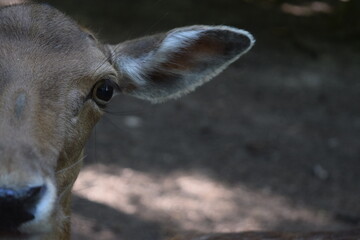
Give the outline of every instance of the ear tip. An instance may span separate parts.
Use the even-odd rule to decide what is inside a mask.
[[[228,41],[229,41],[238,47],[242,51],[246,51],[250,50],[256,41],[254,36],[249,32],[245,30],[230,26],[224,25],[195,25],[191,26],[185,27],[175,29],[170,32],[173,33],[187,32],[187,39],[189,39],[189,36],[193,37],[194,39],[201,35],[200,33],[205,32],[210,33],[210,32],[214,33],[214,32],[222,34],[227,37]]]
[[[239,32],[242,36],[246,36],[249,40],[249,47],[252,47],[255,43],[256,41],[253,35],[249,32],[245,30],[238,30]]]
[[[245,30],[234,27],[228,26],[220,26],[218,27],[222,30],[229,31],[234,33],[242,38],[242,40],[240,40],[244,47],[249,49],[254,45],[256,41],[254,36],[249,32]]]
[[[239,33],[241,34],[240,37],[239,41],[243,46],[244,52],[246,52],[250,50],[254,45],[256,41],[252,34],[244,30],[243,30]]]

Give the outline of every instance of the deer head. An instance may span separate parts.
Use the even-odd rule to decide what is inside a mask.
[[[101,44],[94,36],[77,25],[74,21],[49,5],[27,3],[0,8],[0,238],[21,239],[69,239],[70,198],[72,186],[81,168],[83,148],[93,127],[103,114],[108,103],[118,94],[126,94],[157,103],[180,97],[213,78],[252,47],[254,40],[251,34],[243,30],[224,26],[194,26],[178,28],[168,32],[113,45]]]

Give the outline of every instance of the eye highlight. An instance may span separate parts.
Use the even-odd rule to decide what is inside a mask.
[[[112,98],[114,95],[116,84],[112,81],[108,79],[107,79],[97,82],[93,88],[92,93],[92,98],[99,106],[103,107],[108,103],[109,103]]]

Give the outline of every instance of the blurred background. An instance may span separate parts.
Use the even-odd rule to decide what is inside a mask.
[[[256,230],[278,230],[297,231],[349,229],[360,226],[360,18],[360,0],[305,1],[279,0],[109,0],[105,1],[87,0],[53,0],[47,2],[63,11],[94,32],[103,42],[114,43],[191,24],[230,25],[250,31],[257,39],[255,47],[218,77],[195,92],[176,101],[155,105],[122,95],[112,102],[109,112],[97,126],[88,145],[86,163],[74,189],[74,202],[73,235],[76,240],[95,239],[156,240],[180,232],[218,232]]]

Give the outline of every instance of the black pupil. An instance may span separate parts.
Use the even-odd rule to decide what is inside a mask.
[[[113,95],[114,90],[112,86],[109,83],[105,82],[104,81],[96,90],[96,97],[101,100],[106,102],[110,101]]]

